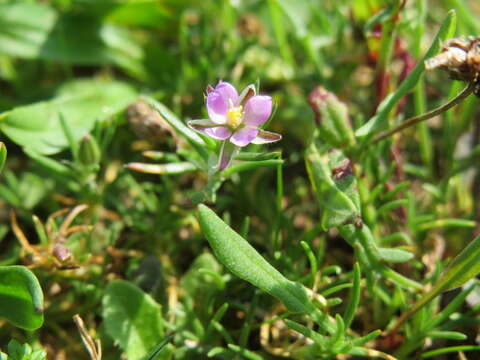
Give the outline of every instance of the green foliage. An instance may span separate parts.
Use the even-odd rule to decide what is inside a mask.
[[[282,301],[289,311],[303,313],[311,313],[314,309],[301,285],[293,282],[287,279],[273,267],[243,238],[226,224],[210,209],[204,205],[199,205],[199,221],[206,238],[214,250],[215,254],[222,264],[226,266],[232,273],[244,280],[249,282]]]
[[[166,346],[171,340],[173,336],[168,336],[157,345],[153,348],[153,350],[144,357],[144,360],[153,360],[158,359],[160,355],[164,350]]]
[[[306,157],[306,164],[309,176],[316,193],[318,200],[322,207],[322,218],[321,223],[323,228],[327,229],[345,224],[354,222],[356,218],[360,217],[361,212],[357,190],[356,180],[351,171],[349,160],[342,156],[339,150],[335,150],[329,154],[325,153],[321,153],[315,144],[311,144],[307,150]],[[336,159],[329,160],[329,156]]]
[[[480,255],[480,237],[477,237],[467,245],[453,260],[446,269],[444,274],[439,282],[436,286],[440,286],[440,282],[441,284],[442,291],[454,289],[461,286],[467,282],[467,281],[476,277],[480,271],[480,264],[477,262]]]
[[[107,285],[106,292],[102,302],[102,315],[105,320],[106,331],[115,342],[125,352],[129,360],[142,359],[165,335],[161,307],[152,297],[144,293],[137,287],[129,282],[121,280],[116,280],[111,282]]]
[[[70,128],[73,139],[78,141],[83,136],[90,131],[96,121],[102,121],[123,110],[135,97],[135,92],[129,85],[118,82],[106,82],[95,80],[83,80],[68,83],[57,91],[57,96],[51,100],[15,108],[1,115],[0,124],[0,130],[13,141],[31,151],[41,154],[52,154],[58,152],[66,147],[68,143],[59,120],[63,116]]]
[[[309,102],[315,114],[315,118],[318,128],[318,136],[326,143],[334,147],[344,148],[352,147],[355,142],[354,134],[351,128],[350,123],[347,106],[337,99],[335,95],[320,87],[314,90],[313,90],[309,97]]]
[[[44,359],[50,357],[102,360],[206,359],[292,359],[379,358],[392,360],[459,357],[458,352],[479,351],[474,342],[479,331],[478,248],[480,161],[478,98],[472,95],[436,117],[382,138],[387,132],[455,99],[467,84],[451,80],[443,68],[425,72],[424,61],[440,53],[449,37],[478,34],[479,5],[474,1],[331,0],[205,1],[181,0],[1,0],[0,7],[0,302],[2,359]],[[240,89],[252,84],[259,94],[272,96],[273,112],[261,129],[283,135],[279,142],[238,147],[197,133],[188,126],[189,120],[210,118],[204,99],[221,78]],[[217,167],[222,149],[233,157],[230,166],[220,172]],[[45,316],[34,309],[45,307]]]
[[[454,289],[461,286],[471,279],[475,278],[480,272],[480,265],[478,261],[480,254],[480,237],[477,237],[463,249],[461,253],[456,256],[446,268],[444,273],[434,287],[417,302],[412,307],[405,315],[405,318],[414,314],[442,292]]]
[[[46,360],[46,352],[41,349],[36,350],[32,350],[31,346],[27,343],[23,344],[24,345],[13,339],[8,343],[7,350],[8,348],[8,354],[0,352],[0,359],[3,360]]]
[[[16,326],[28,330],[35,330],[42,326],[44,319],[44,311],[43,294],[39,282],[33,273],[23,266],[0,266],[0,317],[6,319]]]
[[[456,22],[456,15],[455,11],[451,10],[446,17],[431,46],[422,59],[420,59],[415,67],[394,93],[391,94],[387,97],[379,104],[377,112],[370,120],[356,131],[356,136],[361,137],[370,135],[379,129],[387,119],[390,112],[399,101],[403,97],[413,89],[420,79],[425,69],[424,62],[427,59],[437,54],[442,42],[450,38],[455,34]]]
[[[0,142],[0,174],[5,164],[7,156],[7,150],[5,144],[2,142]]]
[[[86,135],[81,139],[78,152],[79,161],[85,166],[98,166],[101,158],[100,148],[95,138],[89,135]]]
[[[138,75],[143,74],[142,62],[143,51],[128,32],[123,29],[110,24],[105,24],[86,14],[73,13],[69,14],[61,14],[45,4],[15,2],[0,5],[0,41],[4,45],[0,51],[5,54],[30,59],[42,59],[69,64],[113,64],[123,67],[128,71]],[[75,31],[79,28],[85,31]]]

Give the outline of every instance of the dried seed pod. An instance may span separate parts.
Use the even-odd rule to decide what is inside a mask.
[[[425,66],[426,70],[430,70],[438,68],[442,69],[448,72],[451,79],[477,83],[480,72],[480,37],[471,36],[467,37],[454,38],[447,41],[442,48],[440,54],[425,61]],[[475,93],[478,97],[480,94],[480,87],[478,84]]]
[[[66,245],[60,244],[55,244],[52,251],[53,256],[60,262],[63,263],[71,259],[72,257],[72,253],[70,249]]]
[[[127,108],[127,115],[129,124],[131,128],[139,138],[151,141],[156,141],[160,142],[165,140],[167,137],[172,136],[176,144],[177,140],[177,136],[174,130],[158,112],[151,108],[149,104],[142,100],[139,100]]]

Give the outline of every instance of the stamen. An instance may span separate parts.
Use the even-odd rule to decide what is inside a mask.
[[[232,107],[228,110],[227,115],[227,121],[228,125],[234,129],[235,129],[241,124],[242,120],[243,113],[243,109],[242,105],[237,107]]]

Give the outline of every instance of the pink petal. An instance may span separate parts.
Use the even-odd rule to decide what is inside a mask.
[[[256,144],[261,144],[272,143],[281,140],[282,136],[279,134],[259,129],[259,131],[257,135],[251,142],[251,143]]]
[[[250,98],[247,102],[245,106],[244,119],[243,124],[253,126],[258,126],[262,124],[270,117],[272,110],[272,100],[270,96],[262,95],[257,95]]]
[[[220,140],[224,140],[230,137],[232,133],[231,132],[228,128],[222,126],[218,126],[218,127],[209,128],[205,129],[205,134],[212,138]]]
[[[218,124],[225,124],[227,120],[226,121],[226,116],[228,109],[228,102],[227,98],[223,96],[224,95],[216,90],[211,92],[207,95],[207,99],[206,104],[209,117],[214,122]]]
[[[245,127],[235,132],[230,139],[230,142],[240,147],[243,147],[249,144],[257,135],[259,130],[256,128],[249,127]]]
[[[225,100],[226,98],[227,104],[229,98],[235,106],[236,105],[238,100],[238,94],[236,89],[230,83],[221,81],[216,85],[215,90],[216,91],[220,93]]]
[[[187,122],[187,124],[191,129],[215,139],[224,140],[231,136],[231,131],[227,128],[223,126],[219,126],[219,125],[207,119],[201,120],[192,120]]]

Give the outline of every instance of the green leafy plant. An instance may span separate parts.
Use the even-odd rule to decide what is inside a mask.
[[[143,359],[146,354],[164,337],[164,328],[160,305],[155,302],[148,294],[144,294],[141,290],[128,282],[118,280],[110,283],[106,290],[106,294],[103,299],[103,316],[105,320],[106,331],[125,352],[130,359]]]
[[[46,359],[46,352],[41,349],[36,350],[32,350],[31,346],[25,343],[24,345],[13,339],[8,343],[7,350],[8,348],[8,354],[0,352],[0,359],[5,360],[42,360]]]
[[[478,109],[479,8],[475,1],[377,0],[329,1],[299,0],[200,1],[187,0],[0,0],[0,323],[1,358],[21,359],[50,357],[99,360],[206,359],[264,359],[323,360],[341,358],[378,358],[388,360],[476,357],[480,306],[478,280],[480,152]]]
[[[35,330],[42,326],[44,319],[43,314],[44,310],[42,289],[37,279],[33,273],[25,267],[19,266],[0,266],[0,304],[1,302],[0,316],[18,327],[29,330]],[[9,346],[9,350],[11,354],[18,354],[17,356],[11,355],[13,359],[24,359],[19,353],[20,345],[12,340]],[[0,142],[0,173],[3,168],[7,157],[7,151],[4,143]],[[21,353],[25,356],[29,355],[31,350],[27,343]],[[41,359],[37,353],[35,359]]]
[[[34,274],[26,268],[21,266],[2,266],[0,269],[0,295],[1,307],[0,316],[8,320],[14,325],[24,329],[33,330],[37,329],[42,326],[44,320],[43,295],[42,290],[38,281]]]

